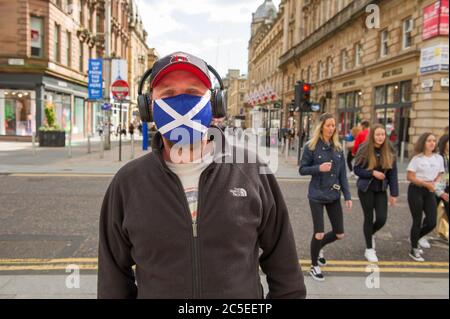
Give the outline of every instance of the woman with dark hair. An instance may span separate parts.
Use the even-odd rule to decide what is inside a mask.
[[[391,206],[395,205],[399,194],[397,167],[394,153],[386,134],[386,130],[384,126],[380,124],[376,124],[370,131],[367,141],[360,147],[355,158],[355,174],[359,177],[357,183],[358,193],[364,214],[364,233],[366,244],[365,258],[370,262],[378,262],[378,258],[375,249],[375,240],[374,236],[385,224],[387,220],[388,204],[387,188],[389,187],[390,191],[389,202]],[[375,212],[375,223],[374,220],[374,210]]]
[[[436,145],[436,138],[434,134],[428,132],[421,135],[415,145],[415,155],[410,162],[407,169],[407,178],[410,183],[408,190],[408,202],[412,217],[413,222],[412,224],[410,237],[412,248],[409,255],[413,260],[422,262],[426,260],[422,257],[424,251],[419,248],[430,248],[431,246],[424,236],[431,232],[436,226],[437,212],[437,206],[435,194],[436,186],[440,181],[442,176],[445,171],[443,158],[439,154],[435,153]],[[424,212],[426,218],[422,221]]]
[[[447,134],[440,138],[438,145],[439,154],[443,157],[444,163],[445,174],[440,188],[436,190],[437,200],[438,206],[440,202],[443,201],[445,209],[447,216],[447,220],[449,217],[449,135]]]
[[[343,214],[341,204],[341,191],[344,195],[346,208],[351,209],[352,205],[351,196],[346,175],[346,165],[344,156],[336,128],[336,122],[332,114],[326,113],[321,116],[319,125],[317,126],[311,139],[305,146],[299,171],[301,175],[311,175],[312,177],[309,186],[308,198],[312,214],[314,229],[311,244],[311,267],[310,274],[314,280],[321,281],[325,281],[319,266],[326,266],[326,260],[323,255],[323,247],[335,241],[344,237],[344,229]],[[324,208],[326,208],[332,227],[332,231],[325,234],[324,229]]]

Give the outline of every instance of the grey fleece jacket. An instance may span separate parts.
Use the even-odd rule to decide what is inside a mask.
[[[211,163],[200,175],[197,225],[193,223],[185,195],[179,178],[169,170],[162,157],[163,144],[161,136],[158,132],[152,144],[153,152],[126,164],[114,177],[106,193],[101,210],[99,247],[98,298],[225,299],[264,299],[259,273],[259,266],[267,276],[269,288],[268,298],[305,298],[306,292],[287,209],[280,189],[274,176],[258,174],[262,164]],[[230,156],[223,152],[222,157]]]

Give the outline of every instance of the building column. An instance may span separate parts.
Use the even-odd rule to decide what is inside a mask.
[[[289,10],[290,4],[289,6],[289,1],[287,1],[284,6],[284,17],[283,36],[283,54],[287,52],[289,48],[288,37],[289,39]]]

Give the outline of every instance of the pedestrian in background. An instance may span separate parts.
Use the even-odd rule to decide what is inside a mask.
[[[350,172],[350,176],[353,177],[355,176],[353,170],[353,161],[354,157],[352,153],[352,150],[354,146],[355,142],[355,140],[361,129],[359,126],[354,126],[351,130],[347,136],[345,137],[346,143],[347,159],[346,157],[347,166]]]
[[[445,210],[447,217],[447,221],[449,217],[449,135],[447,134],[441,137],[439,141],[438,146],[439,154],[443,157],[444,163],[445,174],[440,185],[439,189],[436,190],[437,200],[437,204],[438,206],[442,200]]]
[[[443,158],[435,152],[436,146],[436,138],[434,134],[428,132],[421,135],[415,145],[415,155],[410,162],[407,169],[407,179],[410,183],[408,190],[408,202],[412,217],[412,224],[410,238],[412,247],[409,255],[413,260],[422,262],[425,261],[422,248],[432,248],[425,236],[436,227],[437,211],[437,206],[435,194],[436,188],[436,184],[439,183],[445,171]],[[422,222],[423,214],[426,216]]]
[[[134,133],[135,128],[132,122],[130,122],[128,130],[129,130],[130,137],[131,137],[135,134]]]
[[[365,142],[369,133],[370,127],[370,122],[367,120],[363,120],[361,123],[361,129],[362,129],[357,135],[355,139],[354,145],[352,151],[352,155],[355,156],[357,152],[360,145]]]
[[[370,131],[367,141],[361,145],[355,158],[355,164],[354,168],[355,174],[359,177],[357,183],[358,193],[363,211],[364,215],[364,225],[363,229],[366,243],[365,258],[370,262],[377,263],[378,259],[375,248],[375,235],[385,224],[387,220],[388,210],[388,202],[387,189],[389,186],[390,192],[389,203],[393,206],[396,204],[399,193],[397,166],[393,149],[386,135],[386,129],[380,124],[376,124]],[[375,223],[374,220],[374,211],[375,213]]]
[[[320,117],[320,124],[317,126],[311,139],[305,146],[299,171],[301,175],[310,175],[312,176],[309,186],[308,197],[311,210],[314,228],[314,232],[311,242],[311,267],[310,274],[312,278],[318,281],[323,281],[324,277],[319,266],[326,266],[326,260],[323,254],[323,248],[327,245],[332,243],[344,237],[344,226],[342,206],[340,201],[342,192],[344,195],[346,207],[351,210],[352,204],[346,172],[346,166],[344,156],[336,128],[336,122],[332,114],[326,113]],[[331,223],[332,231],[325,234],[324,227],[324,208],[325,208]]]

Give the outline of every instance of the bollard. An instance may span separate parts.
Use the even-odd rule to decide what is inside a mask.
[[[100,145],[101,148],[100,157],[102,160],[104,157],[104,138],[102,133],[100,136],[101,140]]]
[[[288,160],[290,145],[290,140],[288,139],[286,139],[285,150],[285,158],[286,162]]]
[[[131,134],[131,159],[134,159],[135,154],[133,153],[135,152],[134,147],[134,134]]]
[[[72,156],[72,152],[71,137],[71,132],[68,137],[68,157],[71,158]]]
[[[87,136],[87,146],[88,148],[87,153],[90,154],[91,152],[91,144],[90,139],[91,135],[89,133]]]
[[[406,144],[403,140],[401,143],[400,157],[400,161],[403,165],[404,162],[404,160],[405,148]]]
[[[32,153],[34,157],[36,154],[36,146],[35,144],[36,140],[36,136],[34,131],[32,134]]]

